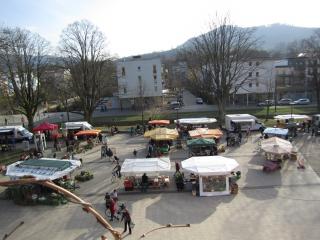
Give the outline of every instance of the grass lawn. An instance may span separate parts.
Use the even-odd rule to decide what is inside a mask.
[[[124,126],[128,128],[133,125],[141,124],[141,113],[136,115],[122,116],[111,116],[97,117],[93,119],[94,126],[106,127],[110,125]],[[262,120],[266,120],[267,107],[261,108],[240,109],[234,110],[228,110],[226,114],[236,114],[245,113],[253,115],[261,119]],[[277,110],[275,113],[274,107],[269,107],[269,121],[266,121],[267,125],[274,124],[271,120],[273,119],[273,116],[281,114],[291,114],[291,106],[277,106]],[[179,112],[178,115],[179,118],[200,117],[213,117],[217,118],[218,112],[216,111],[211,111],[209,112],[185,112],[187,113]],[[170,112],[153,115],[146,112],[144,115],[144,120],[147,121],[151,116],[153,120],[154,119],[161,119],[176,120],[177,116],[176,112]],[[317,113],[316,107],[310,107],[292,106],[292,114],[302,114],[311,115]]]
[[[24,152],[20,149],[18,149],[16,150],[8,151],[4,152],[0,152],[0,165],[8,165],[17,161],[20,159],[20,155]]]

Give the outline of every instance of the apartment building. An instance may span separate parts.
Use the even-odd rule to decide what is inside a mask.
[[[162,102],[162,88],[163,90],[162,69],[161,62],[160,58],[145,58],[142,56],[133,56],[135,57],[121,59],[117,63],[117,73],[118,91],[118,95],[122,108],[139,108],[142,104],[145,106]]]

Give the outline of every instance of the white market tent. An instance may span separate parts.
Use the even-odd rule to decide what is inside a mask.
[[[168,158],[144,158],[140,159],[139,158],[135,159],[125,159],[125,160],[122,165],[121,169],[121,173],[125,175],[130,176],[139,175],[145,173],[154,173],[165,172],[170,171],[171,167],[170,159]]]
[[[25,161],[19,161],[7,166],[7,170],[6,175],[13,179],[18,179],[25,176],[32,176],[39,180],[54,180],[60,178],[73,172],[77,168],[81,166],[81,162],[77,160],[66,160],[50,158],[42,158],[40,159],[33,159]]]
[[[188,159],[181,162],[182,168],[186,171],[191,172],[199,176],[199,182],[200,196],[207,196],[226,195],[230,194],[228,175],[237,168],[239,167],[238,162],[233,159],[220,156],[204,156],[202,157],[192,157]],[[216,177],[220,177],[220,182],[221,180],[225,181],[225,189],[216,191],[210,186],[210,181],[215,181]],[[210,191],[206,191],[206,189],[210,189]]]
[[[289,131],[288,129],[278,128],[266,128],[263,133],[265,134],[277,136],[287,136]]]
[[[284,115],[278,115],[274,117],[274,119],[281,120],[293,119],[296,120],[309,120],[310,118],[310,117],[306,115],[292,114],[288,114]]]
[[[182,119],[174,120],[175,123],[184,124],[191,124],[195,125],[204,124],[214,123],[218,121],[214,118],[184,118]]]

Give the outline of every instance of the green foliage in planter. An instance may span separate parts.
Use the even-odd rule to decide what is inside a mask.
[[[80,174],[76,175],[75,178],[77,180],[83,182],[83,181],[87,181],[93,179],[93,174],[87,171],[81,171]]]

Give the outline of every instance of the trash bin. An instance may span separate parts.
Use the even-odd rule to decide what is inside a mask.
[[[29,151],[30,150],[30,146],[29,141],[25,140],[22,142],[23,144],[24,151]]]

